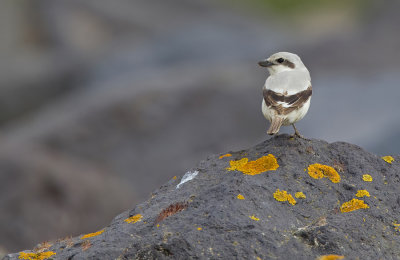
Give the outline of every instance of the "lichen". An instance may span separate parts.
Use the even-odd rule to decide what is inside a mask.
[[[188,203],[186,202],[178,202],[168,206],[168,207],[162,210],[159,214],[156,220],[156,223],[158,223],[165,219],[166,218],[175,214],[186,209],[188,207]]]
[[[90,241],[91,240],[85,240],[81,245],[82,252],[83,251],[85,251],[89,249],[92,245]]]
[[[340,182],[340,176],[336,170],[333,167],[316,163],[308,166],[308,173],[312,178],[317,179],[323,178],[325,177],[329,179],[334,183],[336,183]]]
[[[36,260],[42,260],[47,259],[52,256],[55,255],[56,255],[56,253],[52,251],[45,251],[47,252],[35,253],[30,253],[20,252],[18,259]]]
[[[251,219],[257,221],[261,220],[260,219],[256,217],[253,215],[248,217]]]
[[[41,252],[46,251],[54,244],[48,241],[44,241],[46,242],[43,242],[36,247],[34,249],[35,252]]]
[[[81,237],[81,239],[84,239],[94,237],[99,235],[103,233],[104,231],[104,229],[93,233],[91,233],[87,234]]]
[[[392,164],[392,163],[394,160],[395,159],[391,156],[384,156],[382,157],[381,157],[384,161],[390,164]]]
[[[248,158],[243,158],[239,160],[231,160],[230,163],[230,167],[227,168],[227,170],[232,171],[237,170],[243,172],[244,174],[251,175],[255,175],[260,174],[267,171],[276,170],[279,166],[276,159],[274,155],[270,154],[266,155],[268,156],[264,156],[258,159],[250,162]]]
[[[293,195],[286,193],[288,192],[284,190],[280,191],[278,188],[274,194],[273,193],[274,198],[278,201],[284,202],[287,201],[291,204],[294,205],[296,204],[296,200],[291,196]]]
[[[125,222],[130,223],[135,223],[141,221],[143,217],[141,214],[137,214],[137,215],[132,216],[124,220]]]
[[[364,180],[362,181],[368,182],[372,182],[373,180],[372,176],[368,174],[364,174],[362,178]]]
[[[398,223],[396,222],[398,221],[396,221],[392,223],[395,228],[395,231],[399,231],[400,233],[400,224]]]
[[[243,195],[239,194],[237,195],[237,199],[242,200],[244,200],[245,199]]]
[[[340,255],[335,255],[331,254],[333,255],[325,255],[318,258],[318,260],[337,260],[344,259],[344,256]]]
[[[295,195],[296,198],[302,199],[306,199],[306,195],[302,192],[296,192]]]
[[[365,204],[363,200],[353,199],[352,200],[344,203],[342,205],[340,208],[340,209],[342,213],[349,212],[360,209],[366,209],[370,207],[366,204]]]
[[[219,156],[219,160],[220,159],[227,157],[231,157],[233,155],[229,153],[227,154],[226,154]]]
[[[359,197],[363,197],[365,196],[370,197],[370,195],[368,191],[366,190],[358,190],[356,196]]]
[[[200,231],[203,229],[200,227],[198,227],[197,230]]]

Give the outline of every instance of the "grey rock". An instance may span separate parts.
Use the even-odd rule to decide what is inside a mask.
[[[287,135],[283,134],[263,142],[249,149],[236,152],[231,152],[232,156],[221,158],[217,155],[210,156],[190,171],[199,171],[195,177],[177,187],[182,178],[172,179],[153,193],[149,199],[134,208],[119,215],[98,235],[86,239],[81,236],[54,243],[44,250],[54,251],[53,259],[258,259],[316,259],[321,256],[333,254],[345,256],[345,259],[396,259],[400,257],[399,238],[400,232],[398,227],[400,208],[399,184],[400,180],[400,156],[394,156],[395,161],[389,164],[376,155],[369,153],[357,146],[342,142],[329,143],[319,140],[294,139]],[[272,153],[277,159],[280,168],[255,175],[247,175],[239,171],[229,171],[230,161],[245,158],[254,160]],[[318,163],[334,167],[342,178],[337,184],[327,178],[313,179],[307,172],[308,165]],[[367,190],[371,196],[357,199],[365,201],[369,208],[345,212],[339,210],[342,204],[355,198],[358,190]],[[274,199],[274,193],[277,189],[284,190],[293,195],[301,191],[306,195],[306,199],[294,198],[298,202],[294,205]],[[127,223],[125,220],[138,214],[143,217],[136,223]],[[372,182],[363,181],[363,174],[369,174],[374,178]],[[7,255],[4,259],[18,259],[19,253]],[[238,194],[244,195],[243,201],[237,198]]]

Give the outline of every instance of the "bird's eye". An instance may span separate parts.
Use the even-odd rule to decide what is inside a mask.
[[[278,63],[283,63],[284,61],[284,59],[282,58],[280,58],[276,60]]]

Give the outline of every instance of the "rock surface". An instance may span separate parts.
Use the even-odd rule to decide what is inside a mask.
[[[255,12],[239,7],[235,9],[230,1],[193,0],[189,1],[175,0],[112,0],[44,0],[26,1],[4,1],[0,13],[0,114],[0,255],[32,247],[39,242],[92,231],[107,225],[116,214],[148,198],[148,192],[160,186],[175,175],[182,173],[209,154],[246,147],[261,141],[268,126],[260,110],[262,85],[268,72],[258,66],[256,61],[278,50],[287,50],[300,54],[311,73],[315,91],[310,111],[298,126],[303,134],[330,141],[343,140],[357,144],[376,153],[398,153],[400,145],[400,114],[392,111],[398,111],[400,56],[400,36],[398,32],[400,1],[358,1],[362,7],[352,10],[346,3],[341,11],[310,9],[310,15],[300,11],[305,20],[293,26],[293,20],[259,10]],[[241,1],[248,7],[263,1]],[[325,121],[328,114],[330,124],[314,124]],[[371,100],[384,105],[372,107]],[[331,100],[342,100],[339,105]],[[357,98],[361,90],[363,99]]]
[[[34,250],[7,255],[4,259],[30,258],[79,259],[208,259],[316,259],[326,255],[343,256],[347,259],[398,259],[400,255],[400,185],[400,157],[395,155],[390,163],[377,156],[367,152],[357,146],[342,142],[330,143],[314,139],[310,140],[294,139],[286,135],[279,135],[249,149],[222,155],[211,156],[189,171],[182,177],[174,178],[154,192],[148,200],[132,209],[117,216],[110,225],[97,232],[38,245]],[[310,164],[323,170],[313,173]],[[351,206],[345,206],[348,201],[359,202]],[[370,196],[358,197],[367,191]]]

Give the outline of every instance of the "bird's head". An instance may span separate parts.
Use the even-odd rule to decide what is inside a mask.
[[[262,61],[258,62],[259,65],[267,68],[271,75],[282,72],[287,71],[302,69],[306,69],[303,63],[298,55],[292,53],[286,52],[279,52],[272,55],[268,58]]]

